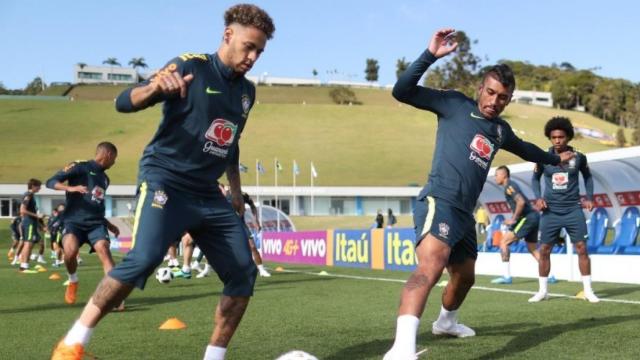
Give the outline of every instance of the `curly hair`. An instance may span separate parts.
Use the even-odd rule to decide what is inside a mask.
[[[225,26],[228,26],[235,23],[245,26],[252,26],[262,31],[266,35],[267,39],[271,39],[275,31],[275,27],[271,18],[263,9],[251,4],[239,4],[231,7],[225,12],[224,16]]]
[[[574,129],[570,119],[566,117],[557,116],[550,119],[546,124],[544,129],[544,133],[547,138],[550,138],[552,131],[556,130],[560,130],[564,131],[568,139],[568,140],[572,140],[574,136]]]

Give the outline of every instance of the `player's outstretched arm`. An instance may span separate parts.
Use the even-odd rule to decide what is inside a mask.
[[[392,93],[393,97],[399,101],[421,109],[431,111],[439,115],[443,115],[447,108],[445,104],[445,92],[424,87],[418,85],[419,80],[429,67],[439,58],[447,55],[456,49],[458,45],[453,36],[455,29],[443,29],[436,32],[433,36],[429,45],[428,49],[423,52],[420,57],[411,64],[404,73],[401,74],[393,89]]]
[[[139,86],[134,87],[126,90],[121,93],[116,100],[116,109],[120,112],[132,112],[144,109],[164,99],[178,95],[182,98],[186,98],[189,83],[193,80],[193,74],[188,74],[183,76],[178,72],[176,67],[169,69],[165,69],[153,76],[151,80],[143,83]]]
[[[594,188],[593,178],[587,163],[587,158],[584,154],[580,154],[582,161],[580,161],[580,171],[582,175],[585,186],[586,194],[586,200],[584,203],[585,207],[589,212],[594,208],[593,202],[593,198]]]

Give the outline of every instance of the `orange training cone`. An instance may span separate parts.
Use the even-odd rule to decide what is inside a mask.
[[[60,280],[61,278],[61,277],[57,272],[56,274],[55,272],[51,274],[49,278],[51,280]]]
[[[275,271],[280,272],[284,271],[284,268],[280,266],[279,266],[275,268]]]
[[[161,330],[175,330],[184,329],[187,327],[185,323],[180,320],[176,318],[170,318],[164,322],[159,328]]]

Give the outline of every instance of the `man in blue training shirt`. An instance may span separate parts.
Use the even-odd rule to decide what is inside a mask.
[[[438,281],[445,266],[451,277],[443,292],[442,306],[438,320],[433,323],[432,332],[437,335],[446,334],[460,337],[475,336],[473,330],[457,322],[457,311],[474,282],[477,247],[474,220],[472,213],[487,176],[492,161],[498,149],[502,148],[530,161],[556,164],[574,157],[570,151],[559,155],[546,153],[534,145],[523,141],[516,136],[507,122],[498,117],[510,101],[516,83],[511,70],[507,65],[495,65],[485,73],[475,101],[456,91],[445,91],[422,87],[417,85],[427,68],[438,59],[454,51],[458,44],[451,40],[455,29],[442,29],[434,34],[427,49],[400,77],[393,90],[393,96],[400,101],[437,114],[438,122],[436,145],[431,172],[428,182],[419,195],[414,210],[414,219],[416,231],[416,253],[418,265],[407,281],[402,291],[398,315],[395,342],[385,356],[385,360],[398,359],[415,359],[417,330],[430,290]]]
[[[547,299],[547,278],[550,271],[550,255],[553,245],[557,240],[562,228],[566,229],[571,241],[575,246],[579,261],[579,267],[582,277],[585,299],[593,303],[599,302],[599,298],[594,294],[591,285],[591,266],[586,244],[588,236],[584,214],[580,203],[579,184],[579,174],[582,173],[586,191],[586,200],[583,205],[590,212],[593,208],[593,181],[585,155],[573,149],[568,143],[573,139],[574,129],[569,119],[565,117],[554,117],[547,122],[544,129],[545,135],[550,141],[552,145],[549,149],[549,154],[557,154],[567,151],[575,152],[576,157],[567,163],[561,166],[538,163],[535,167],[532,179],[532,187],[537,200],[537,206],[542,212],[540,223],[540,234],[539,291],[528,302],[537,302]],[[545,184],[544,195],[541,196],[540,179],[543,175]]]
[[[66,199],[66,206],[62,228],[64,256],[64,262],[68,272],[69,281],[65,293],[64,299],[67,304],[72,304],[76,302],[79,279],[76,273],[78,264],[77,257],[80,247],[87,242],[97,254],[102,264],[105,275],[113,268],[114,264],[110,250],[109,230],[118,237],[119,229],[105,218],[105,194],[110,182],[105,172],[113,166],[117,157],[117,148],[111,142],[102,142],[96,146],[95,159],[90,161],[77,161],[69,163],[46,182],[48,188],[65,191]]]
[[[32,247],[40,241],[41,237],[39,231],[40,223],[38,222],[42,219],[42,215],[38,213],[37,204],[35,198],[35,194],[41,190],[41,180],[31,178],[27,184],[28,190],[24,195],[22,203],[20,207],[20,212],[22,219],[21,225],[22,227],[22,236],[23,244],[22,249],[20,252],[20,272],[33,273],[37,271],[33,270],[29,270],[29,260],[31,255]]]
[[[509,226],[509,230],[502,235],[500,246],[503,268],[503,276],[499,278],[492,280],[492,283],[499,284],[512,284],[512,279],[510,272],[510,245],[514,242],[524,238],[528,250],[537,262],[539,261],[539,252],[537,248],[539,221],[539,214],[531,205],[527,197],[522,191],[517,183],[510,178],[510,169],[506,166],[502,165],[497,168],[495,172],[495,180],[498,185],[503,187],[505,198],[513,214],[511,218],[504,221],[504,224]],[[555,282],[555,279],[551,275],[550,282]]]
[[[213,266],[224,284],[223,294],[215,311],[215,327],[204,356],[205,360],[224,359],[227,347],[246,309],[253,291],[257,271],[252,259],[242,221],[235,212],[244,213],[239,172],[239,138],[255,100],[255,86],[244,77],[258,59],[275,30],[272,20],[265,11],[254,5],[242,4],[230,7],[224,14],[225,26],[220,47],[215,54],[186,54],[172,60],[151,79],[123,92],[116,100],[117,111],[132,112],[163,102],[162,120],[156,133],[144,151],[139,167],[139,186],[131,249],[123,260],[104,277],[76,323],[54,350],[53,359],[61,359],[68,353],[72,359],[80,359],[93,329],[102,317],[129,294],[134,287],[143,288],[147,278],[162,261],[171,242],[188,232]],[[226,172],[231,189],[232,203],[227,202],[218,189],[218,179]]]

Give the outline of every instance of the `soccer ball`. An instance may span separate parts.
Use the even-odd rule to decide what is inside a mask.
[[[171,269],[167,267],[161,267],[163,268],[159,268],[156,272],[155,278],[161,283],[165,284],[170,282],[173,277],[173,275]]]
[[[300,350],[292,350],[278,357],[276,360],[318,360],[318,358],[312,355]]]

